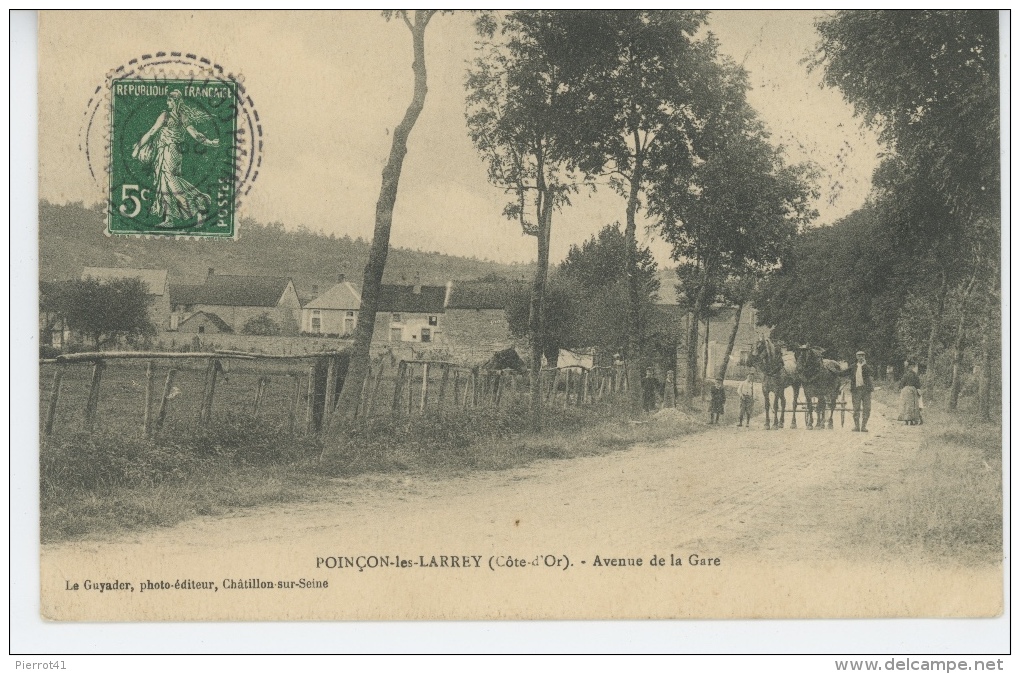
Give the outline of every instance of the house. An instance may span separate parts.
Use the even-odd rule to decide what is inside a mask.
[[[183,333],[203,334],[230,333],[234,332],[232,328],[216,314],[203,311],[197,311],[178,323],[178,330]]]
[[[178,330],[183,322],[197,312],[213,314],[235,332],[242,332],[247,321],[266,313],[280,328],[283,334],[298,334],[301,317],[301,305],[293,283],[290,278],[240,275],[218,275],[211,267],[203,284],[174,286],[171,290],[171,307],[170,330]]]
[[[148,293],[152,299],[148,309],[150,321],[158,328],[168,328],[171,311],[170,289],[167,269],[92,267],[85,267],[81,276],[83,280],[89,278],[102,282],[125,279],[137,278],[147,287]]]
[[[424,344],[443,342],[445,303],[449,286],[397,285],[385,285],[381,287],[378,310],[373,335],[373,342],[406,342]]]
[[[341,276],[339,282],[314,299],[304,304],[301,310],[301,332],[316,335],[334,335],[343,337],[352,335],[357,324],[357,319],[361,304],[361,295],[357,288]]]
[[[514,345],[516,341],[511,334],[506,312],[510,299],[514,294],[526,291],[526,284],[521,281],[498,280],[494,281],[478,281],[454,282],[448,285],[449,290],[445,304],[446,313],[444,333],[445,343],[464,352],[465,358],[470,361],[480,361],[496,352]]]
[[[64,348],[71,340],[72,333],[67,324],[66,318],[59,310],[59,298],[66,285],[74,281],[40,281],[39,312],[40,344],[60,349]]]

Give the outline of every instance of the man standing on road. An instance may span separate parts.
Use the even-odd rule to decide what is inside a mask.
[[[866,362],[866,355],[864,351],[857,351],[856,356],[856,363],[851,369],[850,385],[853,409],[854,432],[867,432],[867,423],[870,416],[871,406],[871,394],[873,390],[872,370]]]

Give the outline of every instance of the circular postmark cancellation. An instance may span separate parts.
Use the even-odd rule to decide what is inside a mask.
[[[92,175],[106,187],[108,235],[231,239],[236,237],[236,214],[241,198],[250,191],[261,167],[262,124],[242,80],[208,59],[179,52],[158,52],[135,59],[110,72],[90,103],[82,133],[82,147]],[[103,168],[97,167],[100,146]]]

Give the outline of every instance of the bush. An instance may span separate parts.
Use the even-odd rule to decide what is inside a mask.
[[[266,311],[258,316],[252,318],[247,321],[242,329],[242,333],[247,335],[266,336],[276,336],[280,335],[282,331],[279,325],[271,318]]]

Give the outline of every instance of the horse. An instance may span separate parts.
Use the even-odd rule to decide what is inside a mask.
[[[480,371],[484,374],[484,381],[482,385],[485,395],[493,395],[497,401],[502,397],[503,380],[502,374],[508,372],[514,374],[525,374],[529,371],[527,365],[514,348],[511,347],[494,353],[492,357],[479,367]]]
[[[481,370],[492,371],[513,370],[515,373],[522,374],[528,371],[527,365],[514,348],[511,347],[498,352],[495,352],[493,356],[481,366]]]
[[[794,400],[798,398],[799,387],[795,374],[784,358],[782,347],[772,342],[769,338],[762,337],[755,343],[747,363],[763,373],[762,389],[765,405],[765,429],[773,428],[777,430],[784,427],[786,402],[785,391],[787,387],[794,387]],[[769,420],[769,394],[772,393],[773,419]],[[792,418],[791,428],[797,428],[795,413]]]
[[[816,427],[820,430],[826,428],[833,429],[833,415],[842,385],[841,377],[850,372],[837,361],[823,358],[824,350],[804,344],[795,349],[796,378],[805,395],[807,408],[806,426],[809,430],[815,426],[813,399],[818,399],[818,418]],[[829,409],[829,417],[827,423],[825,414],[827,404]],[[795,395],[794,406],[794,414],[796,414],[797,400]]]

